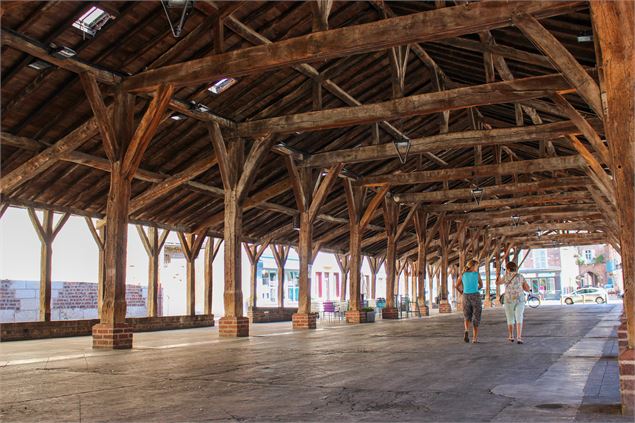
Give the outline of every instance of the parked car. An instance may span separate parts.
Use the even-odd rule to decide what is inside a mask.
[[[590,287],[579,289],[569,294],[563,296],[563,300],[565,304],[570,305],[576,303],[594,302],[598,304],[602,304],[607,302],[608,298],[608,294],[603,288]]]

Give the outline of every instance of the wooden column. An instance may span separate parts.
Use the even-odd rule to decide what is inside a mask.
[[[439,217],[440,221],[439,228],[439,237],[441,248],[440,290],[439,313],[451,313],[452,311],[451,305],[448,300],[448,260],[449,256],[448,239],[448,232],[447,221],[445,215]]]
[[[263,253],[269,245],[270,241],[266,240],[262,245],[254,244],[250,245],[246,243],[243,244],[244,247],[251,265],[251,271],[250,280],[251,284],[249,305],[250,309],[255,309],[257,306],[258,299],[257,268],[259,260]]]
[[[367,260],[369,264],[371,271],[371,295],[372,299],[376,299],[376,278],[379,271],[385,259],[383,256],[379,257],[375,257],[367,256]]]
[[[342,302],[346,301],[348,283],[349,279],[350,263],[350,254],[335,254],[336,261],[340,270],[342,277],[340,291],[340,301]]]
[[[161,122],[173,92],[173,85],[160,85],[135,130],[134,127],[134,97],[120,90],[115,92],[112,119],[103,104],[103,99],[95,79],[92,75],[85,73],[80,75],[82,84],[98,124],[104,149],[111,166],[109,194],[107,198],[106,213],[105,255],[106,269],[104,297],[99,324],[93,327],[93,348],[132,348],[132,331],[126,323],[126,261],[128,218],[132,178],[138,169],[144,154]]]
[[[63,214],[58,222],[54,227],[54,212],[47,210],[43,210],[43,218],[41,223],[34,209],[29,207],[27,210],[32,223],[35,229],[41,244],[40,267],[40,284],[39,307],[39,321],[51,321],[52,262],[52,245],[55,238],[63,226],[70,216],[68,213]]]
[[[496,247],[495,258],[495,281],[499,281],[501,277],[501,250],[500,245]],[[496,306],[501,305],[500,298],[500,286],[497,282],[496,287],[496,298],[495,302]]]
[[[635,119],[633,111],[635,107],[633,95],[635,88],[635,77],[633,70],[635,59],[633,33],[635,24],[632,3],[626,2],[594,1],[590,2],[595,34],[598,38],[601,51],[603,75],[602,89],[606,94],[607,113],[605,127],[610,153],[613,163],[612,171],[617,200],[618,220],[620,232],[620,242],[625,293],[624,297],[625,313],[627,317],[627,336],[629,349],[635,349],[635,281],[635,211],[633,207],[635,203]]]
[[[186,315],[195,316],[195,263],[206,235],[203,233],[198,234],[178,232],[177,233],[186,261]]]
[[[148,278],[147,316],[154,317],[158,316],[159,267],[159,258],[160,252],[169,234],[169,230],[162,230],[160,237],[157,227],[149,227],[147,234],[141,225],[136,225],[141,240],[149,259]]]
[[[415,214],[414,218],[415,228],[417,239],[417,289],[418,291],[417,302],[422,316],[429,316],[429,310],[426,304],[425,288],[426,270],[427,270],[426,253],[429,241],[427,235],[428,214],[422,210],[418,210]]]
[[[429,290],[428,307],[429,311],[433,309],[434,307],[434,294],[433,296],[434,282],[435,276],[434,271],[433,273],[434,267],[429,265],[428,270],[428,278]]]
[[[205,269],[204,275],[205,279],[204,292],[204,315],[213,315],[213,263],[223,241],[222,239],[216,239],[212,237],[209,237],[205,247]]]
[[[249,319],[243,316],[243,305],[241,259],[241,247],[243,208],[249,190],[256,175],[257,170],[270,150],[273,138],[268,135],[254,140],[246,159],[244,149],[244,140],[233,138],[226,142],[217,123],[208,123],[208,129],[219,165],[220,172],[225,194],[224,203],[224,300],[225,315],[219,320],[219,335],[225,337],[249,336]],[[205,233],[208,228],[201,228],[198,233]]]
[[[350,235],[349,240],[350,264],[350,291],[349,310],[346,314],[346,321],[349,323],[361,323],[365,321],[365,313],[361,312],[361,297],[360,295],[362,258],[361,253],[361,244],[363,233],[365,229],[371,221],[378,206],[383,202],[388,190],[387,186],[380,188],[375,194],[371,200],[367,202],[366,196],[368,188],[362,186],[354,185],[350,179],[344,179],[344,186],[348,210],[349,220],[349,231]],[[393,202],[392,198],[389,201]]]
[[[342,164],[332,165],[324,176],[319,178],[321,170],[315,170],[308,168],[298,168],[292,158],[287,156],[286,160],[287,168],[291,177],[292,187],[299,212],[300,231],[299,235],[298,252],[300,262],[299,271],[299,291],[298,312],[292,315],[293,329],[316,329],[317,313],[311,310],[311,269],[314,257],[318,253],[312,247],[312,240],[313,224],[319,211],[338,176],[343,166]]]
[[[393,201],[385,201],[383,207],[383,214],[387,245],[386,250],[385,268],[386,272],[386,306],[382,310],[382,319],[398,319],[398,312],[395,302],[395,292],[398,288],[397,267],[396,251],[397,247],[397,235],[400,204]]]
[[[281,245],[274,245],[272,248],[277,267],[278,286],[277,297],[277,303],[279,308],[284,308],[284,299],[285,277],[285,265],[289,254],[290,248],[289,246]]]
[[[635,67],[635,50],[633,33],[635,32],[635,13],[631,2],[594,1],[590,3],[595,34],[599,39],[603,72],[602,89],[606,94],[606,105],[605,128],[610,153],[613,163],[612,170],[617,202],[617,209],[624,284],[624,313],[626,317],[626,326],[627,348],[619,352],[622,407],[623,413],[633,415],[635,411],[635,390],[633,385],[635,362],[635,211],[633,207],[635,203],[635,116],[633,111],[635,107],[635,75],[633,71]]]
[[[98,314],[98,318],[100,318],[102,309],[104,292],[105,280],[105,227],[102,225],[97,229],[92,219],[88,217],[84,217],[92,237],[97,245],[99,253],[98,254],[98,292],[97,296]]]

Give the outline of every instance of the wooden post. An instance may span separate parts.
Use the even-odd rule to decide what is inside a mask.
[[[367,260],[369,264],[371,271],[371,295],[372,299],[376,299],[376,280],[377,274],[379,270],[385,259],[384,257],[375,257],[367,256]]]
[[[440,219],[439,230],[439,237],[441,248],[440,290],[439,297],[440,297],[439,308],[439,313],[452,313],[452,307],[448,300],[448,261],[449,257],[448,240],[448,234],[447,221],[445,215],[442,215],[438,218]]]
[[[340,290],[340,301],[342,302],[346,301],[348,282],[349,278],[350,264],[350,254],[335,254],[336,261],[340,270],[342,277],[341,285]]]
[[[387,244],[385,265],[386,275],[386,306],[382,310],[382,319],[398,319],[398,313],[395,302],[395,291],[398,287],[396,250],[397,248],[397,239],[396,235],[398,230],[399,204],[393,201],[385,201],[383,207],[383,213]]]
[[[261,245],[256,244],[250,245],[246,243],[243,244],[248,256],[251,266],[251,285],[249,306],[254,312],[257,307],[258,298],[257,269],[259,260],[263,253],[269,245],[270,241],[268,240]]]
[[[317,313],[311,310],[311,273],[313,260],[317,252],[312,249],[312,240],[313,224],[321,207],[326,199],[327,195],[343,167],[342,163],[331,166],[326,174],[321,178],[317,178],[318,174],[313,170],[308,168],[298,168],[293,158],[286,156],[287,169],[291,177],[292,187],[299,212],[300,228],[298,247],[298,253],[300,262],[299,271],[299,289],[298,312],[292,315],[293,329],[315,329],[317,324]]]
[[[170,84],[160,84],[135,130],[134,127],[134,97],[121,90],[115,91],[112,121],[103,104],[102,97],[94,77],[89,74],[81,74],[81,80],[98,123],[104,149],[109,160],[111,169],[109,193],[107,198],[106,213],[105,255],[106,273],[103,305],[99,324],[93,327],[93,348],[123,349],[132,347],[132,330],[126,323],[126,256],[129,206],[131,190],[131,181],[139,167],[145,152],[164,117],[164,113],[171,99],[174,87]]]
[[[429,310],[426,304],[425,287],[426,272],[427,268],[426,256],[426,252],[429,242],[427,235],[428,214],[422,210],[418,210],[415,214],[414,219],[415,227],[417,238],[417,288],[418,292],[417,301],[421,315],[424,316],[429,316]]]
[[[495,258],[495,279],[496,281],[500,280],[501,276],[501,260],[502,262],[500,244],[498,245],[496,249]],[[500,298],[500,286],[497,282],[496,287],[496,298],[495,303],[497,306],[501,305]]]
[[[383,202],[389,187],[387,186],[380,188],[370,201],[366,202],[366,196],[368,188],[355,185],[348,179],[344,179],[344,186],[348,210],[349,220],[349,231],[350,235],[349,240],[350,262],[350,291],[349,310],[346,314],[346,319],[347,323],[361,323],[365,321],[365,313],[361,311],[361,267],[362,263],[361,248],[361,242],[364,231],[372,219],[377,208]]]
[[[635,105],[633,94],[635,90],[635,76],[633,72],[635,65],[635,49],[633,35],[635,28],[635,13],[631,2],[614,2],[593,0],[590,5],[595,34],[598,38],[601,51],[603,75],[602,89],[606,94],[606,103],[605,130],[613,163],[612,170],[616,194],[624,286],[624,312],[626,319],[627,348],[619,352],[622,408],[623,413],[633,415],[635,411],[635,390],[633,386],[635,359],[635,213],[633,206],[635,202],[635,117],[633,112]]]
[[[265,157],[269,153],[273,138],[267,135],[254,140],[252,147],[245,160],[244,143],[239,139],[233,139],[225,142],[218,123],[214,122],[207,125],[218,162],[225,195],[224,200],[224,300],[225,315],[219,320],[219,335],[226,337],[249,336],[249,319],[243,316],[243,304],[241,262],[241,247],[243,208],[249,190],[255,177],[257,171]],[[206,233],[207,228],[199,229],[199,235]]]
[[[204,315],[213,315],[213,262],[220,248],[220,246],[223,241],[222,239],[215,240],[213,237],[209,237],[205,247],[205,271],[204,302]]]
[[[272,248],[277,267],[278,288],[277,295],[277,302],[279,308],[284,308],[284,298],[285,270],[284,268],[289,254],[290,248],[289,246],[281,245],[274,245]]]
[[[39,315],[39,321],[51,321],[52,262],[52,245],[55,238],[63,226],[70,216],[68,213],[63,214],[58,223],[54,227],[54,213],[49,210],[43,210],[43,219],[41,223],[38,218],[34,209],[30,207],[27,210],[32,223],[41,242],[40,282]]]
[[[169,230],[163,230],[160,236],[157,227],[150,227],[147,234],[141,225],[137,225],[138,232],[149,259],[147,313],[149,317],[154,317],[158,316],[159,267],[159,258],[160,252],[169,234]]]
[[[98,256],[98,293],[97,297],[98,307],[98,316],[100,319],[102,310],[105,280],[105,228],[103,225],[97,230],[94,223],[90,217],[84,217],[90,232],[98,248],[99,253]]]
[[[195,263],[206,235],[203,233],[196,234],[190,233],[186,234],[181,232],[177,232],[178,237],[186,260],[186,315],[195,316]]]

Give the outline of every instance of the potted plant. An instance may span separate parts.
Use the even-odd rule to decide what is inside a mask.
[[[375,309],[372,307],[365,307],[361,309],[361,311],[366,313],[366,323],[371,323],[375,322]]]

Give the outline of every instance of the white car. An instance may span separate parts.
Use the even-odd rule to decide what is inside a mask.
[[[607,292],[603,288],[590,287],[582,288],[564,296],[563,300],[565,304],[570,305],[575,303],[579,303],[594,302],[598,304],[602,304],[607,302],[608,298]]]

